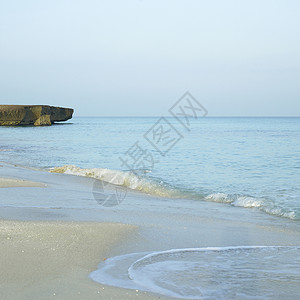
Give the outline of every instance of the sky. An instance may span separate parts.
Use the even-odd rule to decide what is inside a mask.
[[[0,104],[45,104],[75,108],[75,116],[159,116],[168,114],[168,110],[187,90],[208,110],[208,116],[300,116],[300,1],[294,0],[145,0],[0,0]]]

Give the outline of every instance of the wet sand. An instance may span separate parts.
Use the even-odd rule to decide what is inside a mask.
[[[88,276],[90,272],[96,269],[99,262],[105,260],[109,255],[111,248],[125,240],[136,228],[130,225],[108,223],[66,222],[38,222],[8,221],[0,220],[0,251],[1,255],[0,266],[0,281],[1,299],[103,299],[137,299],[137,295],[142,299],[158,299],[158,297],[143,292],[103,286],[91,280]]]
[[[119,255],[147,251],[159,251],[185,248],[268,245],[273,246],[285,246],[300,245],[300,234],[299,225],[295,222],[266,215],[258,211],[239,208],[233,209],[222,204],[199,201],[196,210],[193,202],[168,199],[155,198],[139,193],[128,192],[126,199],[120,205],[110,208],[99,205],[92,195],[94,179],[61,174],[55,174],[3,164],[0,170],[1,185],[0,192],[1,205],[0,210],[0,283],[1,299],[158,299],[169,299],[163,296],[146,292],[101,285],[91,280],[89,276],[104,259]]]
[[[4,188],[21,187],[46,187],[46,185],[42,183],[25,180],[21,179],[13,178],[0,178],[0,188]]]
[[[121,243],[136,230],[137,226],[116,223],[37,221],[0,220],[0,281],[1,299],[5,300],[12,299],[109,299],[138,299],[156,299],[160,298],[145,292],[123,289],[101,285],[93,281],[87,276],[96,269],[98,264],[109,256],[111,249]],[[16,191],[20,188],[46,188],[48,184],[17,178],[0,178],[0,188],[10,188]]]

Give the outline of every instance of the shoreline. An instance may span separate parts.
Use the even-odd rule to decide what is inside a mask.
[[[126,297],[126,299],[134,299],[138,296],[143,299],[156,299],[156,296],[143,292],[101,285],[91,280],[88,275],[97,268],[98,264],[109,256],[111,249],[121,243],[137,230],[135,226],[123,224],[84,222],[54,222],[44,221],[40,222],[26,221],[14,221],[0,220],[0,250],[1,254],[0,273],[0,279],[1,299],[73,299],[120,299]]]
[[[157,294],[104,285],[93,281],[88,276],[106,259],[121,255],[144,252],[152,253],[175,249],[241,246],[300,246],[300,227],[297,222],[267,215],[255,210],[247,210],[237,207],[233,209],[225,204],[199,201],[196,210],[194,201],[176,199],[158,198],[128,191],[126,199],[117,206],[107,207],[99,205],[93,196],[93,186],[95,181],[91,178],[45,172],[3,163],[0,169],[0,178],[10,178],[10,187],[0,188],[0,250],[2,258],[0,265],[0,288],[4,299],[132,299],[171,299]]]
[[[1,299],[6,300],[14,299],[18,300],[29,299],[79,299],[137,299],[170,299],[147,292],[121,288],[100,284],[92,280],[89,275],[96,270],[99,264],[111,256],[111,253],[117,253],[119,247],[138,231],[138,226],[117,222],[94,221],[54,220],[40,219],[22,220],[22,217],[11,218],[4,212],[6,207],[0,207],[1,212],[0,221],[0,251],[1,255],[0,266],[0,281]],[[5,163],[1,167],[4,172],[0,177],[0,194],[5,198],[8,191],[12,192],[13,198],[22,197],[23,190],[40,199],[41,195],[34,194],[40,189],[51,193],[54,184],[46,178],[56,176],[45,172],[46,179],[39,180],[38,176],[31,176],[38,171]],[[14,211],[21,209],[21,214],[25,213],[24,208],[16,207],[9,207]],[[17,171],[28,171],[30,176],[24,176]]]

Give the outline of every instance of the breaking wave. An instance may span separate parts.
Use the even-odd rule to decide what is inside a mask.
[[[280,207],[275,205],[272,201],[262,197],[261,198],[248,196],[238,195],[230,195],[222,193],[215,193],[209,195],[205,197],[205,200],[208,201],[222,203],[226,203],[236,207],[252,208],[256,208],[268,214],[281,217],[292,219],[298,219],[297,214],[293,211],[288,211]]]
[[[127,171],[122,171],[100,168],[83,169],[73,165],[65,165],[67,166],[58,167],[51,169],[51,172],[56,173],[61,173],[79,176],[88,177],[96,179],[112,184],[124,187],[147,194],[161,197],[178,198],[183,196],[179,189],[172,187],[162,180],[156,179],[151,179],[148,177],[143,176],[148,170],[138,170],[136,173]]]
[[[293,211],[285,209],[274,204],[272,200],[261,197],[254,197],[246,195],[233,195],[222,193],[214,193],[206,195],[190,190],[180,188],[173,186],[158,178],[150,177],[147,170],[136,170],[135,172],[114,170],[102,168],[94,168],[86,169],[71,165],[66,165],[61,167],[52,168],[49,172],[57,173],[61,173],[92,178],[100,180],[107,183],[128,188],[132,190],[159,197],[176,198],[207,201],[228,204],[235,207],[254,208],[258,209],[270,215],[292,219],[299,219],[299,216]]]

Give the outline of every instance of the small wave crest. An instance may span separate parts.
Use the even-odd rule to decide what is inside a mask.
[[[96,168],[86,169],[82,168],[72,165],[65,165],[67,166],[58,167],[51,169],[50,172],[57,173],[61,173],[73,175],[93,178],[99,180],[112,184],[128,188],[151,195],[162,197],[178,198],[178,197],[182,196],[179,190],[170,186],[162,180],[154,179],[145,176],[139,175],[138,170],[136,173],[128,171],[121,171],[102,168]],[[144,174],[148,172],[145,170],[140,170]]]
[[[223,193],[214,193],[205,197],[205,200],[208,201],[222,203],[226,203],[236,207],[252,208],[256,208],[268,214],[291,219],[297,219],[297,214],[293,211],[287,211],[284,209],[275,205],[272,201],[265,198],[261,198],[248,196],[238,195],[230,195]]]
[[[108,183],[127,188],[153,196],[178,199],[178,198],[196,200],[196,201],[203,200],[213,202],[228,204],[235,207],[254,208],[258,209],[268,214],[280,217],[288,218],[294,220],[300,217],[294,212],[278,206],[272,200],[261,197],[254,197],[246,195],[233,195],[222,193],[213,193],[206,196],[196,191],[183,189],[173,186],[158,178],[151,177],[146,170],[138,170],[135,172],[114,170],[103,168],[94,168],[86,169],[71,165],[65,165],[65,166],[53,168],[49,171],[55,173],[60,173],[93,178]]]

